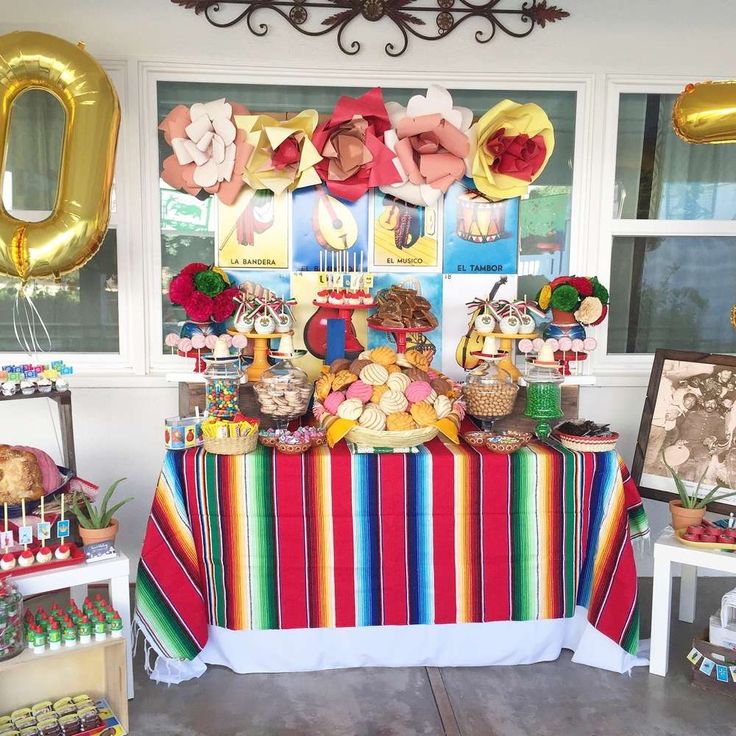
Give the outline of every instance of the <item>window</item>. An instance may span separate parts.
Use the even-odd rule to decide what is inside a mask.
[[[736,334],[728,322],[734,298],[732,286],[736,275],[736,146],[691,145],[679,139],[672,129],[671,117],[675,93],[622,93],[619,98],[611,255],[611,305],[608,322],[608,354],[652,354],[658,347],[716,352],[736,352]]]
[[[452,89],[454,104],[469,107],[478,116],[503,99],[511,98],[519,102],[536,102],[544,108],[554,125],[556,142],[555,152],[544,172],[530,189],[529,196],[521,204],[521,254],[519,266],[519,295],[533,296],[547,279],[567,272],[569,259],[570,227],[576,111],[576,91],[492,91],[468,89]],[[161,217],[161,278],[162,336],[178,329],[177,324],[185,318],[183,310],[170,304],[167,295],[169,280],[186,264],[196,260],[212,262],[215,239],[215,200],[197,198],[171,190],[163,181],[159,181]],[[331,112],[337,99],[344,94],[358,95],[366,90],[360,88],[299,86],[295,85],[241,85],[176,81],[158,81],[156,89],[157,114],[159,122],[178,104],[189,105],[222,97],[245,104],[252,112],[291,113],[307,108],[316,108],[322,115]],[[423,90],[384,87],[384,99],[404,101]],[[171,151],[159,133],[159,167]]]
[[[37,280],[28,287],[28,291],[51,337],[51,350],[55,353],[119,353],[117,245],[117,231],[112,225],[96,256],[83,268],[61,278],[59,282],[48,279]],[[10,214],[27,221],[40,221],[47,217],[53,208],[56,197],[65,120],[64,112],[59,102],[47,91],[32,89],[22,94],[12,107],[5,173],[2,185],[2,201]],[[16,339],[12,308],[20,285],[17,279],[0,276],[0,344],[4,352],[17,352],[21,349]],[[39,332],[39,344],[45,348],[45,337]]]

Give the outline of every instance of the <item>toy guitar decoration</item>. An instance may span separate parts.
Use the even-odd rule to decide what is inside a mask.
[[[485,337],[475,329],[475,321],[478,316],[489,308],[500,288],[509,281],[504,275],[494,285],[486,300],[477,300],[467,305],[471,310],[467,333],[460,340],[457,346],[455,354],[456,360],[459,366],[466,370],[471,370],[478,365],[479,359],[471,354],[482,350]]]
[[[316,187],[318,196],[312,215],[312,227],[318,244],[327,250],[344,251],[350,248],[356,243],[358,236],[358,225],[349,208],[339,200],[327,194],[323,186]]]

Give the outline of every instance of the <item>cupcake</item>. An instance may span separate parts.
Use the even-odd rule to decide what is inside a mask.
[[[15,394],[17,389],[15,382],[11,381],[4,381],[0,387],[3,396],[11,396]]]
[[[360,297],[357,292],[349,292],[346,299],[346,304],[355,306],[360,305],[362,302]]]
[[[10,571],[16,567],[16,559],[14,555],[10,553],[7,553],[0,558],[0,571]]]
[[[334,290],[330,292],[328,299],[328,303],[332,305],[341,305],[343,302],[343,292]]]
[[[330,291],[326,289],[320,290],[317,294],[315,301],[319,304],[327,304],[330,296]]]
[[[52,382],[47,378],[42,378],[38,380],[37,384],[39,392],[44,393],[49,393],[52,389]]]
[[[70,546],[67,544],[61,544],[55,549],[54,555],[57,560],[66,560],[70,558],[71,552]]]
[[[35,392],[36,386],[34,382],[28,380],[24,380],[20,382],[20,388],[23,395],[30,395]]]
[[[57,391],[62,392],[68,390],[69,386],[67,380],[63,378],[57,378],[55,382],[55,387]]]
[[[45,564],[49,562],[53,559],[53,555],[51,549],[47,546],[42,546],[38,551],[36,555],[36,561],[40,564]]]
[[[18,559],[18,563],[20,567],[29,567],[33,565],[35,560],[33,553],[29,550],[24,550],[20,555]]]

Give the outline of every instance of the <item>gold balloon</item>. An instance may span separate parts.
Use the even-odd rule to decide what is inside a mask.
[[[736,142],[736,81],[725,81],[721,82],[703,82],[687,85],[676,101],[673,108],[673,126],[677,135],[688,143],[704,144],[732,143]]]
[[[14,32],[0,37],[0,155],[5,157],[12,105],[19,95],[30,89],[41,89],[53,94],[61,103],[66,119],[56,201],[51,216],[40,222],[27,222],[11,217],[0,201],[0,273],[18,277],[24,282],[31,278],[58,277],[82,267],[99,249],[108,227],[116,145],[120,119],[120,107],[114,87],[103,69],[83,48],[56,37],[38,32]]]

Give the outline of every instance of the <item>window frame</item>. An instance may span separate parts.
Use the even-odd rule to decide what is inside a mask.
[[[143,208],[143,242],[151,246],[145,249],[145,266],[148,338],[147,346],[149,372],[153,374],[172,373],[189,370],[190,361],[167,353],[162,342],[162,315],[160,291],[161,257],[160,234],[160,204],[159,200],[157,82],[162,81],[205,83],[299,84],[306,86],[341,86],[345,88],[379,85],[385,87],[413,87],[417,85],[416,74],[388,71],[362,71],[360,78],[351,70],[337,70],[327,74],[324,69],[306,68],[277,70],[239,65],[222,65],[141,61],[139,65],[140,128]],[[502,90],[513,96],[514,90],[576,92],[574,159],[570,229],[570,272],[584,271],[584,251],[582,244],[590,241],[590,227],[589,202],[584,193],[590,190],[592,173],[595,74],[520,74],[512,76],[465,72],[461,74],[433,74],[431,81],[451,88]]]
[[[622,236],[645,237],[689,236],[710,237],[724,236],[736,237],[736,220],[657,220],[613,217],[613,208],[616,174],[620,97],[624,94],[679,94],[692,79],[684,77],[662,76],[649,77],[608,75],[606,79],[605,124],[602,145],[602,174],[600,178],[599,215],[600,230],[597,249],[591,254],[589,272],[600,274],[604,283],[611,284],[613,253],[613,238]],[[593,355],[592,369],[600,385],[647,386],[655,354],[608,354],[608,330],[604,322],[604,328],[597,333],[598,349]]]
[[[116,212],[111,215],[109,227],[117,230],[118,301],[119,347],[118,353],[68,352],[51,352],[39,354],[36,359],[45,362],[60,359],[73,366],[76,374],[100,376],[118,375],[125,376],[144,375],[146,371],[145,343],[135,326],[145,324],[145,311],[141,300],[135,300],[136,293],[142,294],[141,243],[134,227],[135,218],[140,211],[139,201],[131,195],[135,188],[131,185],[139,175],[138,162],[130,153],[137,149],[136,107],[132,105],[134,97],[129,93],[135,82],[132,65],[127,60],[99,60],[118,92],[122,114],[116,157],[115,179],[116,201]],[[0,363],[9,364],[28,362],[28,357],[23,351],[0,352]]]

